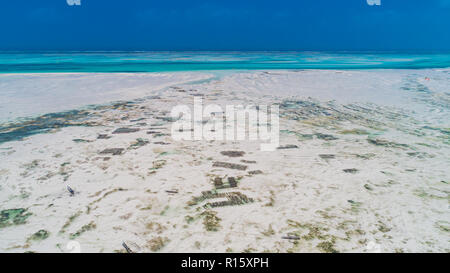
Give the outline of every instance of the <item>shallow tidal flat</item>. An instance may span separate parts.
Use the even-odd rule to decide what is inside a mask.
[[[242,73],[203,83],[177,84],[145,98],[59,113],[44,115],[24,121],[2,125],[0,132],[0,252],[71,252],[74,240],[83,252],[124,252],[123,242],[134,252],[369,252],[373,251],[392,252],[449,252],[450,132],[448,116],[450,97],[448,90],[436,91],[432,81],[449,82],[447,71],[404,72],[391,82],[402,97],[410,99],[422,111],[413,111],[407,107],[363,101],[355,102],[327,99],[291,94],[303,72],[279,72]],[[174,141],[171,136],[171,108],[179,104],[192,104],[194,97],[203,97],[203,104],[280,105],[280,146],[275,152],[260,151],[260,141]],[[351,72],[368,79],[367,84],[372,84],[383,72]],[[339,72],[330,71],[311,75],[317,79],[335,78]],[[430,86],[423,80],[424,74],[432,73]],[[276,91],[281,83],[289,92]]]

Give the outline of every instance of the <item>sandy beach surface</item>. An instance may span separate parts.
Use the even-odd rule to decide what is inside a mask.
[[[450,177],[450,70],[446,69],[414,70],[333,71],[329,70],[226,72],[197,72],[149,74],[18,74],[0,75],[0,96],[9,100],[1,107],[0,150],[0,252],[124,252],[123,241],[132,250],[138,252],[444,252],[450,252],[450,213],[449,209]],[[204,104],[233,105],[278,105],[280,112],[280,147],[274,151],[261,151],[259,141],[175,140],[171,137],[171,109],[180,104],[192,105],[195,97],[202,98]],[[27,119],[13,120],[23,116],[31,116]],[[38,100],[42,92],[45,100]]]

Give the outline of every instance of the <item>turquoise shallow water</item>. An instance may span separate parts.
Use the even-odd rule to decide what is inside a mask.
[[[154,72],[177,71],[220,70],[229,70],[233,69],[246,70],[277,69],[411,69],[434,68],[445,68],[450,67],[450,54],[415,54],[381,53],[324,53],[302,52],[223,52],[219,53],[203,52],[96,52],[88,53],[82,52],[60,53],[8,53],[2,52],[0,56],[0,73],[35,73],[58,72]]]

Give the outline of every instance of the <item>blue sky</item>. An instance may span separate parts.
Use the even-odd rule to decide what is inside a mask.
[[[239,0],[214,1],[207,0],[81,0],[81,6],[68,6],[65,0],[11,0],[0,3],[0,50],[275,50],[352,51],[375,50],[450,51],[450,0],[381,0],[381,6],[369,6],[365,0]]]

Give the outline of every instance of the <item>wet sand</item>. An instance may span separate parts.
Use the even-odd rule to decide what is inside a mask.
[[[449,252],[450,215],[449,211],[450,173],[450,95],[446,89],[450,82],[449,70],[380,71],[260,71],[230,74],[210,81],[195,83],[177,83],[143,92],[141,99],[123,97],[122,101],[63,113],[51,114],[3,125],[0,132],[0,251],[5,252],[70,252],[74,240],[82,252],[125,252],[121,242],[138,252]],[[178,104],[192,104],[194,97],[202,97],[205,104],[232,105],[280,105],[280,148],[272,152],[261,151],[259,141],[175,141],[171,136],[171,109]],[[74,191],[73,196],[67,189],[67,185]]]

